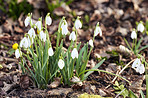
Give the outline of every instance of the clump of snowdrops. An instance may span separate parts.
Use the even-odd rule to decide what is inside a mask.
[[[94,31],[94,33],[93,38],[88,41],[82,48],[81,43],[77,44],[76,42],[77,42],[78,29],[82,28],[82,24],[79,16],[75,21],[72,30],[71,34],[68,29],[68,24],[64,16],[59,23],[58,29],[56,33],[57,34],[56,41],[56,46],[53,47],[50,38],[48,31],[47,26],[50,26],[52,24],[52,20],[49,13],[48,13],[45,18],[45,24],[42,23],[42,18],[38,19],[37,23],[33,24],[31,17],[32,17],[32,14],[28,14],[28,15],[25,20],[24,23],[26,27],[30,25],[30,30],[25,34],[23,39],[21,40],[19,45],[16,43],[12,46],[15,51],[15,54],[16,58],[20,58],[21,62],[20,63],[22,71],[22,74],[26,74],[30,75],[35,82],[36,86],[39,88],[46,88],[49,83],[53,81],[55,77],[60,77],[62,82],[65,84],[71,85],[73,83],[70,81],[74,76],[78,80],[74,82],[79,82],[85,80],[89,74],[91,74],[93,71],[90,72],[86,71],[86,66],[88,62],[91,52],[94,46],[93,43],[95,37],[99,34],[102,36],[102,32],[98,22]],[[66,36],[67,36],[69,35],[70,44],[66,52],[63,48],[63,42]],[[97,69],[104,61],[104,59],[98,63],[93,69]]]
[[[137,58],[135,60],[132,65],[132,68],[136,70],[135,71],[141,74],[143,74],[145,71],[146,81],[146,97],[148,97],[148,80],[147,69],[148,63],[147,63],[145,58],[144,57],[140,52],[145,49],[148,48],[148,45],[145,46],[141,46],[141,42],[142,42],[143,39],[142,36],[140,40],[137,39],[137,37],[138,33],[142,33],[146,34],[143,32],[147,32],[145,28],[145,26],[144,26],[142,21],[140,21],[137,26],[137,29],[133,29],[132,33],[131,34],[131,38],[133,41],[131,46],[126,39],[124,39],[127,45],[129,49],[128,49],[125,47],[122,47],[122,49],[124,48],[124,51],[125,49],[128,53],[130,48],[130,50],[131,52],[136,55]],[[141,93],[142,96],[145,96],[143,95],[145,94]],[[141,47],[140,49],[140,45]],[[147,28],[147,25],[146,26]]]

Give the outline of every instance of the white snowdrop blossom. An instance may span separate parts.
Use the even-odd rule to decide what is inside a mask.
[[[37,27],[40,31],[42,29],[41,24],[42,24],[41,21],[37,21],[37,23],[34,25],[36,25],[35,28]]]
[[[59,59],[58,64],[59,68],[62,69],[63,69],[63,68],[65,65],[64,61],[61,59]]]
[[[133,68],[137,71],[135,72],[140,72],[138,73],[142,74],[146,71],[145,70],[144,64],[141,63],[140,59],[137,58],[134,62],[133,61],[132,68]]]
[[[33,41],[34,43],[33,38],[30,38],[29,36],[27,37],[28,43],[29,48],[33,43]]]
[[[69,40],[71,40],[75,41],[76,39],[76,35],[74,31],[73,30],[69,37]]]
[[[53,56],[54,53],[52,48],[51,46],[48,50],[48,54],[49,56]]]
[[[137,35],[134,29],[131,34],[131,38],[134,39],[138,38],[137,37]]]
[[[21,50],[20,52],[18,48],[16,51],[15,49],[15,57],[18,58],[22,55],[22,54]]]
[[[67,35],[69,31],[68,30],[68,25],[66,21],[67,20],[64,20],[61,26],[62,31],[62,35]]]
[[[30,20],[31,20],[29,16],[27,16],[24,22],[26,28],[29,24],[30,22]]]
[[[74,26],[76,29],[82,28],[82,24],[80,20],[78,19],[76,19]]]
[[[47,16],[45,21],[47,25],[51,25],[52,21],[51,17],[49,16]]]
[[[31,28],[28,32],[29,36],[35,38],[35,32],[33,28]]]
[[[98,25],[95,29],[94,34],[96,37],[99,33],[101,37],[102,35],[102,31],[100,27]]]
[[[41,30],[40,35],[41,40],[45,42],[46,40],[46,34],[42,31]]]
[[[144,25],[141,23],[139,23],[137,27],[137,30],[141,32],[145,31],[144,30]]]
[[[136,72],[140,72],[138,73],[142,74],[146,71],[145,70],[144,64],[140,64],[136,69]]]
[[[134,68],[138,67],[141,63],[140,59],[137,58],[133,63],[132,66],[132,68]]]
[[[73,59],[78,58],[78,52],[76,48],[74,48],[71,53],[71,56]]]
[[[28,48],[29,46],[28,40],[25,36],[21,41],[20,43],[20,47]]]
[[[92,48],[94,45],[93,44],[93,40],[91,39],[89,40],[89,44]]]

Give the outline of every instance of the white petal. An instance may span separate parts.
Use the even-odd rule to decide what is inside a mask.
[[[30,21],[30,17],[27,16],[24,23],[25,23],[25,27],[27,27],[28,26]]]
[[[63,68],[65,64],[63,60],[61,59],[59,59],[58,64],[59,68],[62,69],[63,69]]]
[[[47,16],[46,19],[46,23],[47,25],[51,25],[52,21],[51,17],[49,16]]]
[[[49,56],[53,56],[54,53],[52,48],[51,46],[48,50],[48,54]]]
[[[82,28],[82,24],[80,20],[78,19],[76,19],[75,24],[75,28],[77,29]]]
[[[67,35],[68,34],[68,30],[66,25],[63,25],[62,28],[62,35]]]
[[[142,74],[146,71],[145,70],[144,64],[140,64],[136,69],[136,72],[140,72],[138,73]]]
[[[102,35],[102,31],[100,27],[98,25],[95,29],[94,33],[96,37],[99,33],[101,37]]]
[[[134,39],[138,38],[137,37],[137,35],[134,29],[131,34],[131,38]]]
[[[139,23],[137,27],[137,30],[141,32],[145,31],[144,30],[144,25],[141,23]]]
[[[22,54],[21,51],[20,52],[18,48],[16,51],[15,49],[15,54],[16,58],[19,58],[21,55]]]
[[[28,32],[29,36],[35,38],[35,32],[33,28],[31,28]]]
[[[71,40],[75,41],[76,39],[76,35],[74,31],[73,30],[69,37],[69,40]]]
[[[37,21],[37,23],[35,24],[40,31],[41,29],[41,21]]]
[[[28,45],[28,40],[25,36],[21,41],[20,43],[20,47],[23,47],[28,48],[29,44]]]
[[[89,41],[89,44],[92,48],[93,46],[93,40],[91,38]]]
[[[76,48],[74,48],[71,53],[71,56],[74,60],[74,58],[78,58],[78,52]]]
[[[134,68],[138,67],[141,63],[140,59],[137,58],[133,63],[132,66],[132,68]]]
[[[41,40],[45,42],[46,40],[46,34],[42,31],[41,30],[40,35]]]

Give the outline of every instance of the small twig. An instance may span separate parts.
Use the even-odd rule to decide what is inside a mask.
[[[114,98],[116,98],[127,88],[125,88]]]
[[[134,59],[128,63],[119,73],[120,74],[116,73],[117,74],[115,75],[120,75],[130,64],[134,61],[136,60]],[[117,76],[115,76],[113,80],[112,79],[112,84],[117,78]],[[110,83],[106,88],[106,89],[112,85]]]

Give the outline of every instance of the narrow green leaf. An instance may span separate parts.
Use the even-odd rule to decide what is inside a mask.
[[[140,90],[141,97],[144,98],[145,98],[145,96],[142,90]]]
[[[102,65],[102,63],[106,60],[104,59],[97,64],[97,65],[92,68],[92,69],[96,69]],[[90,71],[88,72],[84,75],[84,80],[92,73],[95,71]]]

